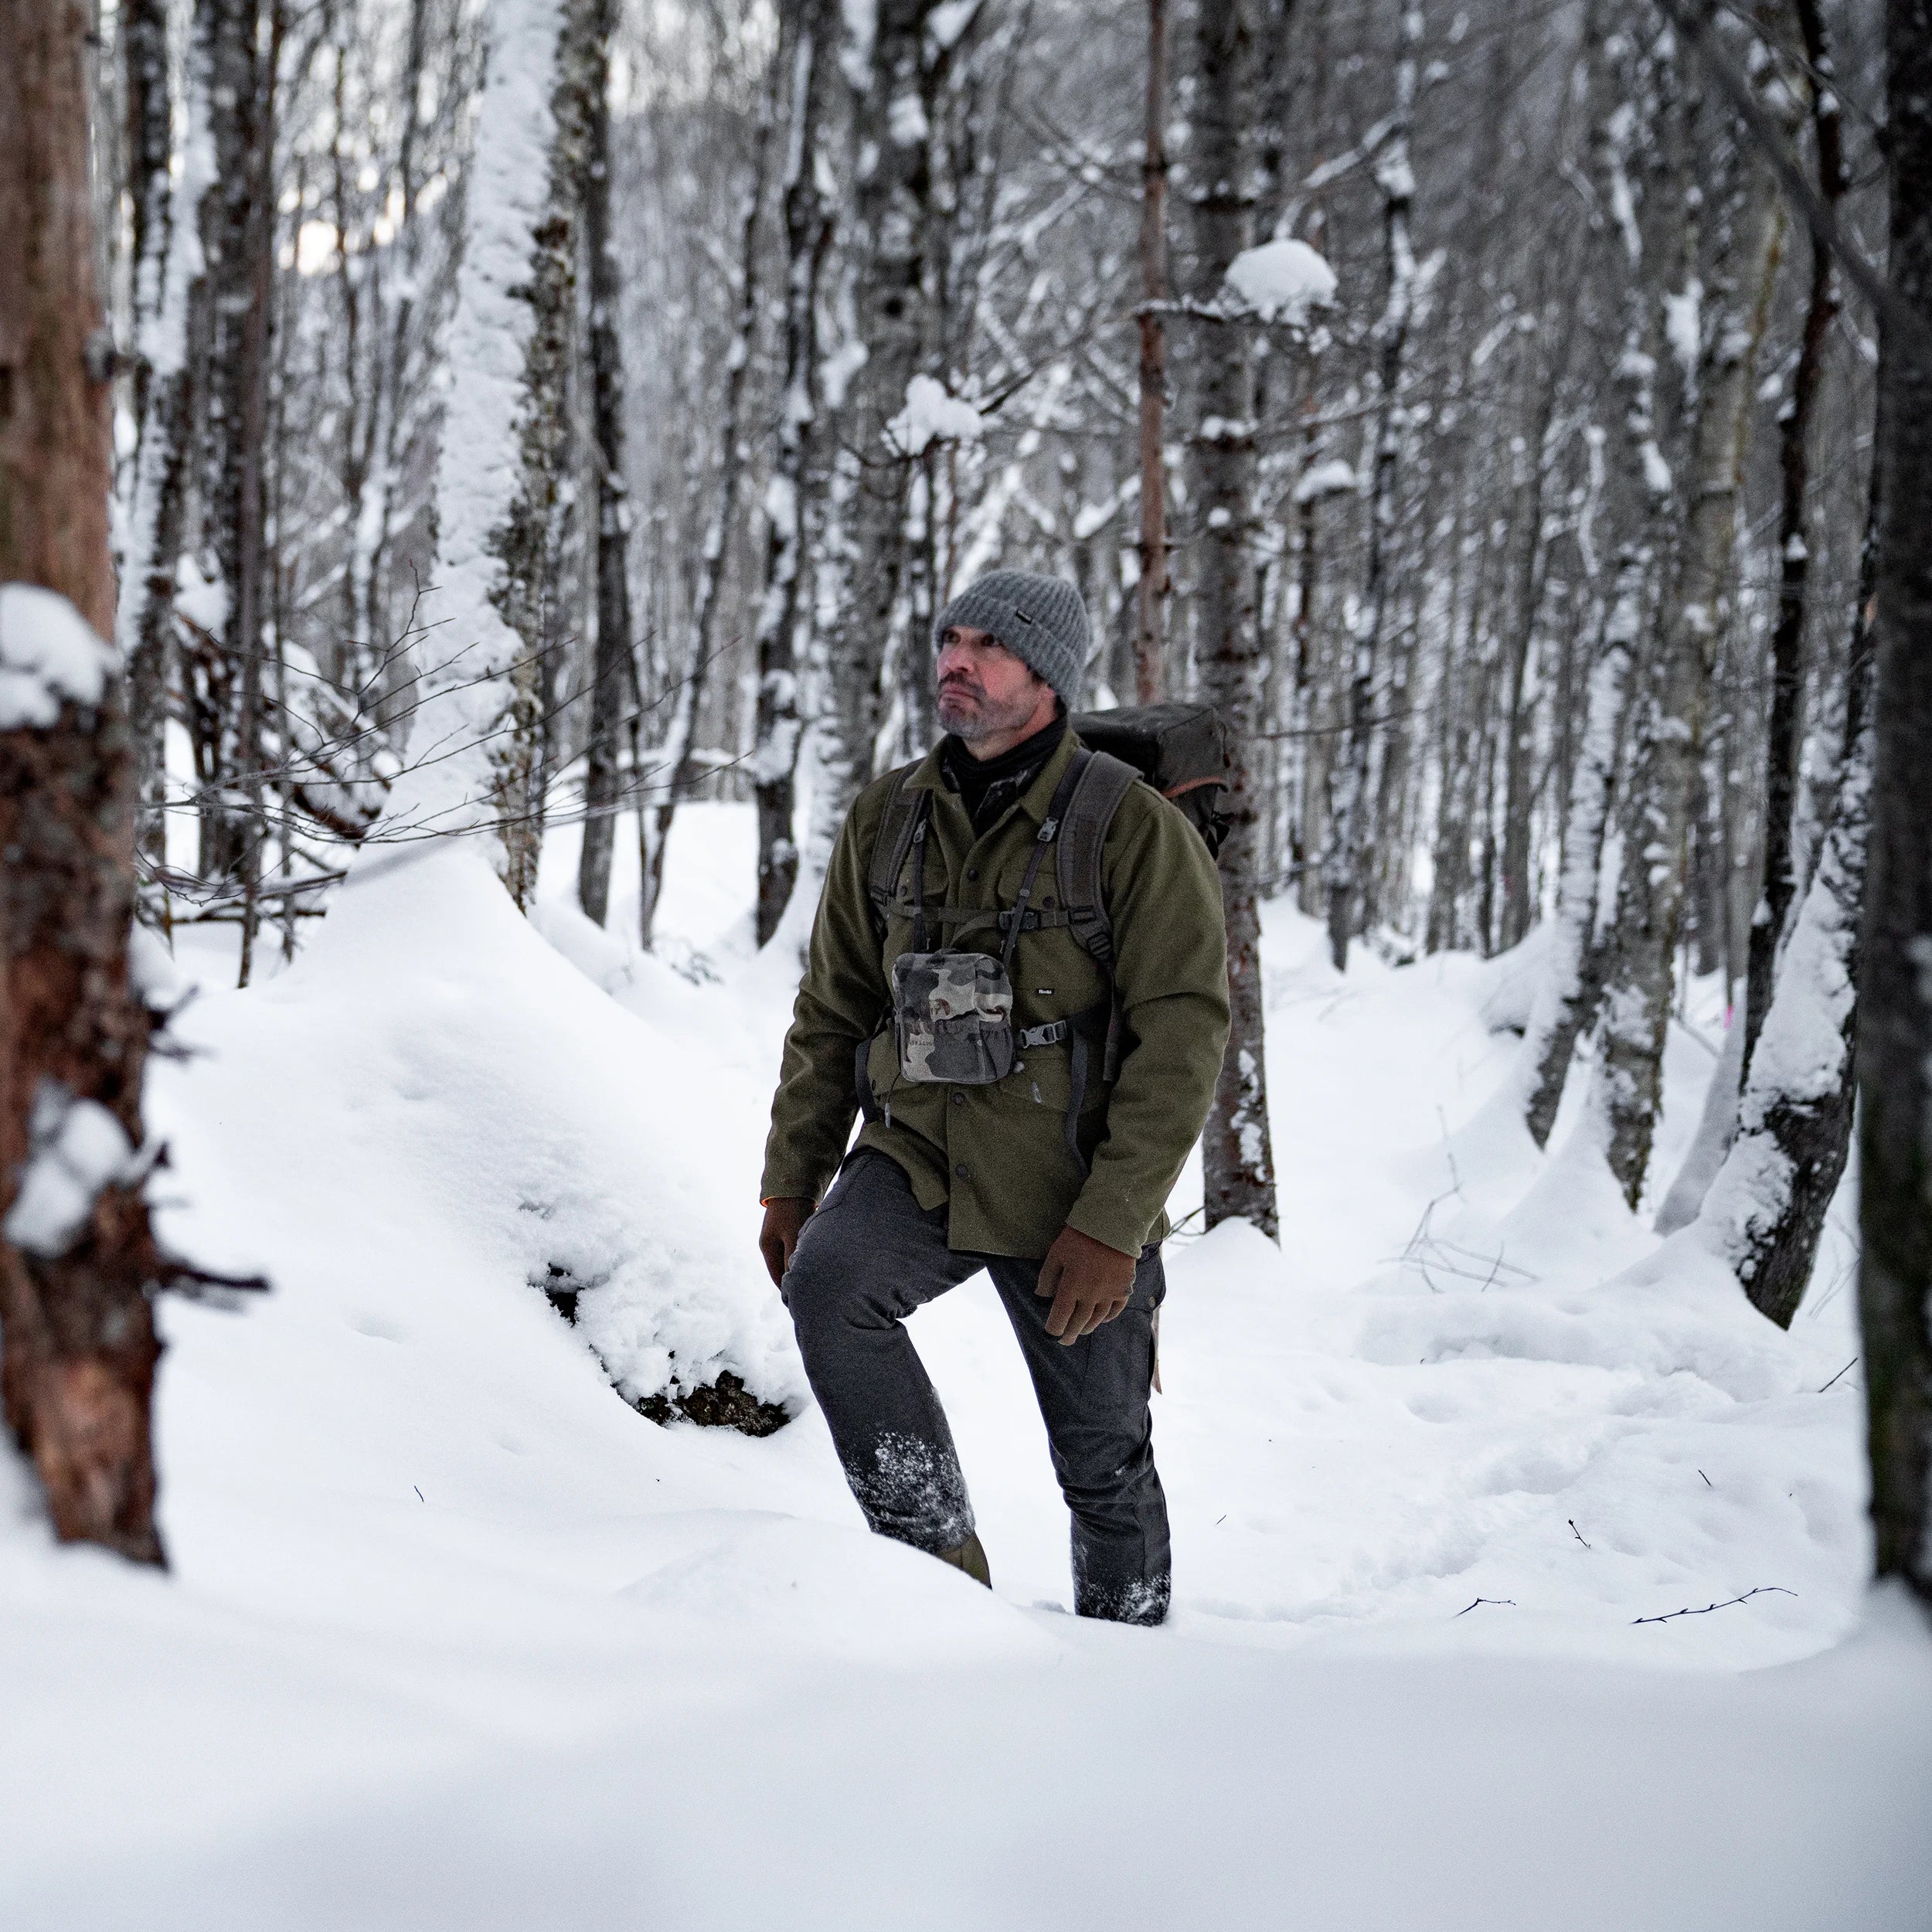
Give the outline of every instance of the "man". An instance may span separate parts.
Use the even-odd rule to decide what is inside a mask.
[[[831,858],[784,1054],[764,1169],[762,1253],[791,1314],[804,1365],[854,1494],[871,1527],[990,1580],[951,1430],[903,1318],[985,1267],[992,1277],[1028,1362],[1072,1524],[1076,1608],[1080,1614],[1152,1624],[1166,1616],[1170,1539],[1148,1417],[1167,1196],[1206,1119],[1224,1050],[1230,1017],[1219,875],[1202,840],[1179,809],[1117,765],[1098,871],[1113,958],[1104,966],[1076,930],[1082,919],[1046,858],[1089,770],[1106,775],[1065,721],[1088,651],[1088,617],[1072,585],[1005,570],[981,578],[943,611],[936,625],[938,717],[949,734],[922,762],[871,784],[855,801]],[[850,1154],[846,1138],[862,1105],[867,1121]]]

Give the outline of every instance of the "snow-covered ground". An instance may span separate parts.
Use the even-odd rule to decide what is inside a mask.
[[[1152,1633],[1070,1617],[1064,1525],[1019,1355],[983,1280],[915,1318],[966,1459],[996,1590],[862,1532],[755,1253],[757,1171],[791,975],[748,947],[749,812],[701,804],[679,819],[658,957],[645,959],[573,912],[570,836],[553,841],[537,919],[518,920],[477,861],[453,851],[362,872],[291,968],[247,994],[207,991],[178,1022],[196,1057],[156,1068],[151,1113],[174,1148],[165,1233],[213,1265],[264,1267],[276,1287],[237,1312],[168,1303],[160,1427],[169,1578],[48,1545],[15,1471],[0,1461],[0,1928],[29,1929],[861,1928],[1435,1928],[1437,1932],[1922,1932],[1932,1920],[1932,1649],[1912,1609],[1868,1593],[1857,1342],[1842,1219],[1791,1335],[1765,1324],[1690,1240],[1660,1244],[1585,1162],[1532,1149],[1502,1098],[1534,956],[1329,969],[1317,929],[1282,905],[1267,921],[1270,1074],[1284,1232],[1279,1250],[1240,1226],[1174,1241],[1155,1427],[1175,1527],[1177,1614]],[[798,1420],[765,1439],[645,1421],[624,1400],[729,1365]],[[1659,1192],[1689,1142],[1721,1022],[1702,988],[1672,1044]],[[183,968],[221,984],[219,949],[184,943]],[[574,1328],[542,1288],[582,1285]]]

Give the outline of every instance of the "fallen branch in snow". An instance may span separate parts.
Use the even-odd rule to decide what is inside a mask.
[[[1502,1600],[1488,1599],[1479,1597],[1462,1611],[1457,1612],[1452,1621],[1481,1605],[1487,1604],[1499,1607],[1516,1607],[1513,1600]]]
[[[1826,1392],[1852,1368],[1856,1366],[1859,1358],[1855,1356],[1823,1385],[1817,1392],[1821,1394]]]
[[[1582,1536],[1573,1519],[1566,1519],[1575,1538],[1587,1550],[1594,1547]]]
[[[1704,1614],[1747,1602],[1760,1594],[1781,1594],[1795,1597],[1798,1594],[1777,1586],[1759,1586],[1734,1598],[1698,1608],[1686,1608],[1654,1617],[1640,1617],[1633,1621],[1633,1627],[1648,1624],[1660,1624],[1684,1617]]]

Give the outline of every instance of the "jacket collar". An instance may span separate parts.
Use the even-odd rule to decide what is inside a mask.
[[[1080,744],[1070,725],[1058,745],[1017,801],[1018,808],[1036,825],[1043,823],[1055,792]],[[939,749],[936,747],[921,760],[905,781],[906,789],[931,791],[948,798],[953,795],[944,779]]]

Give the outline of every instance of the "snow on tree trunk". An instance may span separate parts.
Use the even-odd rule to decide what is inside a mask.
[[[812,444],[821,403],[818,295],[832,223],[821,188],[821,131],[831,73],[828,56],[836,15],[832,0],[806,0],[798,9],[787,78],[790,90],[782,192],[786,274],[783,321],[784,366],[772,469],[766,493],[767,553],[765,588],[758,615],[756,743],[750,763],[758,824],[756,935],[761,947],[775,935],[798,879],[799,859],[794,816],[801,729],[797,641],[801,618],[807,497],[815,474]]]
[[[1709,1243],[1737,1275],[1754,1306],[1781,1326],[1789,1328],[1808,1282],[1827,1209],[1845,1167],[1852,1118],[1859,942],[1872,780],[1872,739],[1866,689],[1870,677],[1869,648],[1861,638],[1852,659],[1847,750],[1834,818],[1783,954],[1773,994],[1750,1060],[1731,1148],[1703,1203],[1699,1223]]]
[[[1753,148],[1738,158],[1739,182],[1711,277],[1708,342],[1698,371],[1677,566],[1639,702],[1611,960],[1606,971],[1597,1095],[1607,1116],[1607,1158],[1626,1199],[1634,1209],[1643,1193],[1661,1101],[1662,1060],[1685,908],[1686,842],[1713,668],[1730,616],[1737,504],[1757,350],[1765,324],[1781,232],[1779,205],[1769,169]]]
[[[1267,1101],[1257,859],[1259,822],[1254,736],[1263,726],[1263,655],[1256,611],[1255,336],[1243,320],[1205,325],[1194,355],[1199,370],[1197,420],[1191,447],[1191,505],[1200,526],[1195,566],[1196,655],[1202,697],[1219,708],[1229,727],[1232,757],[1226,808],[1231,828],[1220,855],[1233,1026],[1202,1142],[1207,1224],[1240,1216],[1274,1239],[1279,1230]],[[1250,242],[1253,215],[1248,133],[1257,104],[1257,51],[1239,0],[1200,0],[1194,39],[1196,105],[1189,165],[1189,203],[1201,302],[1218,301],[1231,267]]]
[[[1521,1050],[1526,1125],[1538,1147],[1546,1145],[1559,1107],[1577,1039],[1594,1018],[1597,998],[1594,938],[1599,880],[1637,619],[1634,585],[1627,594],[1623,623],[1614,624],[1589,682],[1585,718],[1567,804],[1563,862],[1545,974],[1532,1007]]]
[[[1859,1074],[1862,1257],[1859,1282],[1877,1573],[1903,1577],[1923,1597],[1932,1601],[1932,815],[1926,809],[1925,774],[1932,767],[1932,359],[1923,332],[1932,314],[1932,0],[1888,0],[1887,165],[1890,189],[1889,279],[1894,297],[1918,318],[1917,329],[1883,318],[1878,375],[1879,537],[1874,624],[1877,659],[1870,851],[1870,905],[1863,936]]]
[[[855,797],[872,777],[881,723],[881,678],[896,636],[906,573],[910,459],[889,427],[906,407],[908,385],[920,369],[930,298],[926,257],[932,175],[932,137],[925,100],[925,36],[937,0],[866,0],[844,7],[849,33],[845,66],[852,85],[857,174],[852,247],[855,339],[865,356],[847,387],[838,433],[845,465],[845,556],[828,638],[830,706],[816,842],[827,851]]]
[[[492,830],[499,876],[519,908],[527,909],[534,893],[537,863],[539,660],[543,648],[549,526],[558,482],[576,253],[576,191],[595,87],[587,0],[492,0],[485,19],[485,74],[468,178],[464,256],[446,351],[451,374],[437,474],[437,557],[407,757],[377,842]]]
[[[159,1564],[150,1417],[158,1342],[148,1292],[161,1278],[142,1191],[141,1089],[151,1021],[128,971],[134,892],[134,756],[111,635],[115,595],[108,539],[110,368],[91,236],[85,52],[92,20],[84,0],[39,0],[0,15],[0,253],[9,266],[0,285],[0,1405],[15,1440],[39,1475],[55,1532]]]
[[[1395,99],[1376,175],[1383,196],[1386,297],[1375,332],[1376,436],[1363,594],[1355,622],[1345,740],[1332,777],[1329,846],[1324,869],[1331,958],[1338,972],[1345,968],[1349,943],[1364,913],[1367,869],[1368,793],[1379,653],[1387,615],[1404,413],[1400,397],[1405,354],[1416,303],[1417,269],[1410,228],[1415,186],[1410,148],[1423,25],[1420,7],[1410,4],[1401,13],[1401,48],[1395,67]]]
[[[624,369],[620,324],[622,286],[611,230],[610,48],[617,0],[594,0],[590,31],[590,116],[581,199],[589,279],[588,341],[597,490],[596,560],[597,633],[584,755],[583,811],[578,886],[580,904],[587,917],[601,926],[607,917],[610,877],[619,802],[619,725],[636,674],[628,573],[631,513],[625,471]],[[641,785],[641,774],[632,773],[633,785]]]

